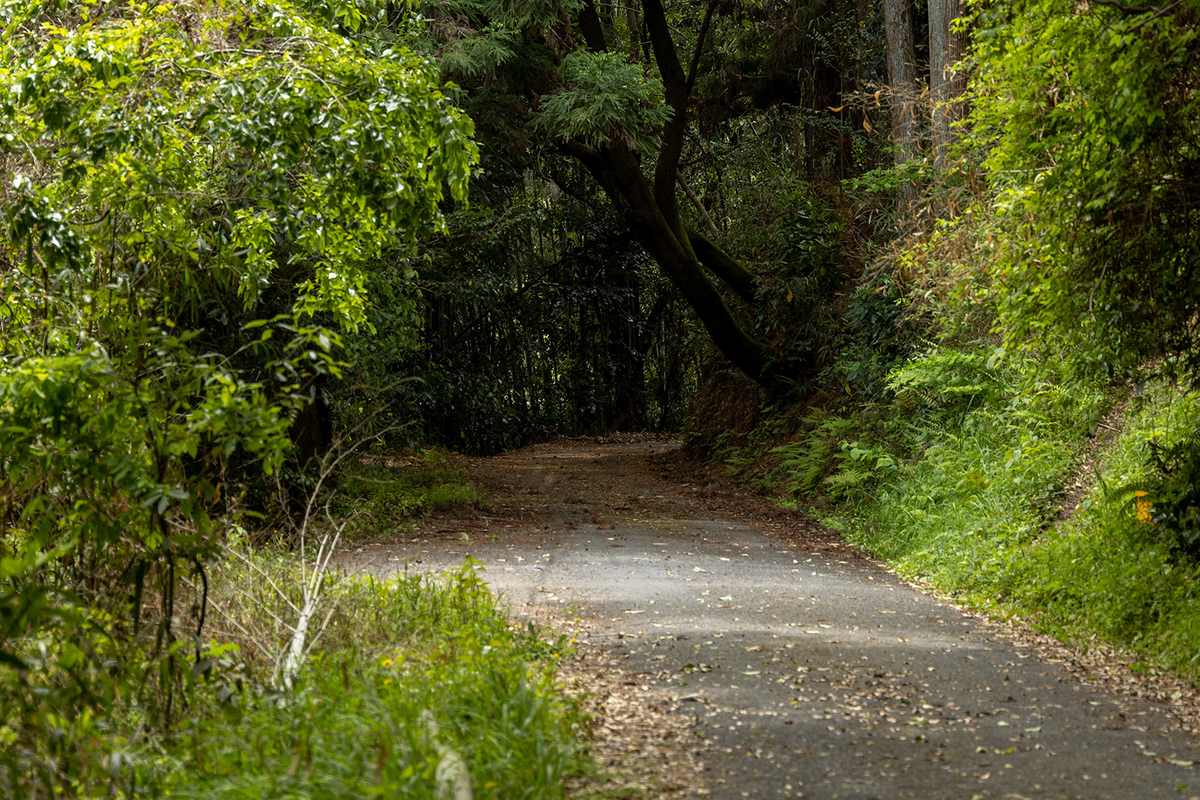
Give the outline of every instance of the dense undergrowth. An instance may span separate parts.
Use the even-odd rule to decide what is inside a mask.
[[[255,555],[231,563],[213,579],[220,592],[211,605],[222,612],[206,645],[187,666],[196,674],[183,697],[180,718],[165,732],[146,728],[135,704],[108,708],[104,719],[51,714],[47,708],[17,712],[6,695],[0,781],[9,797],[84,796],[157,796],[245,798],[378,796],[441,797],[436,772],[449,746],[467,765],[475,798],[546,798],[562,796],[564,780],[588,767],[581,741],[582,715],[571,699],[557,693],[554,664],[563,652],[563,642],[545,640],[535,628],[514,628],[470,566],[440,578],[402,576],[384,580],[343,578],[330,597],[331,609],[319,641],[289,692],[273,686],[271,650],[284,630],[272,618],[294,616],[296,565],[292,560]]]
[[[475,798],[540,798],[561,796],[563,780],[583,766],[576,738],[581,717],[574,704],[556,695],[553,663],[563,653],[563,643],[544,640],[534,628],[513,628],[476,572],[469,566],[438,579],[406,575],[383,580],[343,578],[330,601],[335,603],[318,651],[290,694],[246,690],[224,703],[201,703],[167,742],[160,784],[166,794],[187,797],[252,797],[441,796],[435,775],[448,745],[467,765]],[[288,603],[239,591],[227,599],[247,615],[231,610],[225,620],[234,629],[249,632],[267,604],[283,616]],[[231,589],[244,582],[261,586],[261,576],[235,561],[222,584]],[[277,565],[282,579],[295,574],[284,564]]]
[[[152,626],[123,642],[113,641],[82,670],[71,646],[80,639],[67,627],[23,649],[26,669],[6,671],[0,689],[0,782],[5,797],[24,798],[62,796],[230,798],[388,796],[441,798],[447,752],[463,760],[476,798],[561,798],[568,779],[595,769],[587,754],[586,714],[558,683],[556,666],[568,644],[531,625],[516,625],[501,610],[472,563],[439,576],[404,574],[383,578],[326,571],[297,670],[288,675],[288,655],[321,558],[313,552],[321,533],[314,525],[305,550],[253,545],[254,537],[235,526],[221,555],[203,573],[183,579],[175,626],[200,635],[180,638],[168,648],[172,656],[155,655]],[[483,497],[443,452],[430,450],[352,461],[343,470],[331,517],[347,536],[379,526],[375,533],[402,528],[445,504],[478,503]]]
[[[789,507],[813,503],[824,520],[844,531],[850,540],[885,559],[905,575],[974,606],[1022,615],[1061,637],[1083,643],[1094,637],[1130,648],[1149,663],[1200,676],[1200,567],[1195,560],[1195,449],[1200,426],[1200,395],[1161,380],[1139,388],[1071,376],[1060,360],[1011,355],[978,343],[931,348],[899,363],[890,373],[887,393],[877,402],[846,409],[771,410],[750,434],[715,451],[734,473]]]
[[[356,540],[414,530],[429,513],[457,507],[473,507],[486,503],[486,497],[469,479],[465,470],[456,464],[444,449],[424,448],[397,454],[366,457],[349,464],[340,476],[337,509],[349,518],[344,537]]]

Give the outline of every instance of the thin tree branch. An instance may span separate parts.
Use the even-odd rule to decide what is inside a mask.
[[[708,211],[684,179],[681,173],[677,169],[677,177],[679,184],[689,199],[697,210],[704,218],[714,235],[719,235],[719,230]]]
[[[229,554],[240,560],[267,581],[274,591],[290,605],[295,612],[299,613],[299,609],[276,584],[271,577],[251,560],[227,545],[223,545],[223,549]]]
[[[703,22],[699,31],[695,48],[689,67],[686,83],[687,93],[690,97],[697,75],[698,67],[707,33],[717,4],[717,0],[710,0]]]
[[[266,653],[270,652],[270,648],[265,645],[252,634],[230,614],[223,609],[216,601],[209,597],[207,603],[217,613],[224,619],[232,625],[244,636],[263,652]],[[195,584],[190,580],[184,577],[183,582],[193,590],[197,588]]]
[[[756,297],[758,282],[754,275],[699,232],[689,227],[687,231],[690,243],[700,262],[711,271],[724,283],[744,300],[753,305],[757,304]]]

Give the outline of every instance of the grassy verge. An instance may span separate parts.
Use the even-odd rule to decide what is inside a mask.
[[[492,595],[469,566],[438,579],[406,575],[386,580],[342,579],[328,599],[331,606],[316,649],[292,691],[286,694],[260,688],[201,706],[164,741],[170,767],[161,781],[165,795],[184,797],[440,797],[437,772],[449,748],[466,762],[475,798],[551,798],[561,796],[564,781],[585,767],[580,746],[581,718],[575,704],[556,693],[555,666],[564,644],[543,640],[533,628],[515,629],[495,606]],[[287,600],[266,587],[264,570],[233,563],[222,581],[227,590],[223,620],[247,641],[262,641],[273,616],[287,614]],[[270,581],[286,593],[289,570]]]
[[[1101,423],[1103,415],[1124,392],[1057,373],[1054,363],[1011,357],[983,348],[942,348],[915,356],[891,372],[887,402],[840,414],[825,410],[809,411],[791,441],[751,434],[748,446],[723,454],[727,464],[753,482],[769,488],[784,505],[813,504],[826,521],[906,575],[975,607],[1017,614],[1065,640],[1085,643],[1093,637],[1130,649],[1148,665],[1164,666],[1192,678],[1200,677],[1200,589],[1195,531],[1196,443],[1200,433],[1200,396],[1159,384],[1130,399],[1124,413]],[[762,428],[777,431],[784,427],[779,414]],[[1066,496],[1072,484],[1083,484],[1083,495]]]
[[[461,758],[475,798],[561,798],[571,778],[594,773],[584,710],[560,685],[557,666],[568,644],[530,625],[516,626],[500,609],[471,564],[437,577],[403,575],[385,579],[331,574],[308,632],[307,658],[286,690],[281,669],[312,572],[298,554],[274,548],[253,550],[237,543],[207,569],[207,617],[202,640],[181,636],[169,650],[175,658],[148,655],[154,639],[140,639],[138,652],[112,652],[103,674],[82,676],[60,657],[53,640],[35,644],[45,655],[22,672],[5,672],[0,697],[0,795],[17,798],[54,796],[228,798],[444,797],[445,764]],[[100,679],[117,687],[99,713],[43,701],[21,706],[22,693],[43,697],[59,676],[73,675],[86,688]],[[136,698],[159,683],[174,691],[165,715],[150,717]],[[176,630],[195,630],[201,584],[191,580],[193,614],[176,622]]]
[[[456,464],[445,451],[434,447],[386,456],[363,457],[348,465],[340,477],[338,486],[337,511],[350,521],[344,534],[348,539],[362,540],[398,532],[407,532],[419,527],[422,518],[434,512],[448,509],[476,507],[486,503],[486,497],[470,480],[465,470]]]

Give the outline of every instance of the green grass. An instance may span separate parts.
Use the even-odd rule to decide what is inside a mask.
[[[1027,546],[1017,564],[1003,575],[1014,606],[1036,610],[1047,627],[1071,638],[1093,633],[1134,650],[1149,660],[1192,677],[1200,676],[1200,565],[1171,546],[1170,532],[1161,524],[1138,519],[1131,490],[1152,484],[1155,472],[1149,460],[1151,442],[1168,443],[1193,440],[1200,422],[1200,396],[1181,394],[1161,386],[1132,412],[1122,436],[1099,462],[1099,481],[1073,519]]]
[[[563,651],[561,642],[546,642],[531,628],[513,628],[473,570],[468,568],[442,578],[404,576],[384,581],[343,579],[333,593],[337,606],[321,645],[292,694],[283,695],[264,690],[241,695],[238,705],[216,708],[178,728],[166,743],[173,765],[163,787],[168,795],[188,798],[381,797],[438,798],[435,772],[441,756],[436,745],[449,745],[467,762],[476,798],[560,798],[564,780],[586,768],[580,743],[582,719],[574,703],[556,693],[553,664]],[[438,731],[435,736],[421,720],[423,712],[434,715]]]
[[[337,509],[350,520],[344,535],[350,540],[363,540],[396,531],[409,531],[418,526],[420,519],[434,512],[458,507],[471,508],[485,503],[486,497],[469,479],[465,470],[455,465],[445,451],[431,448],[384,457],[364,458],[348,465],[338,479]]]
[[[1155,527],[1137,519],[1132,490],[1149,479],[1148,441],[1195,436],[1198,421],[1196,396],[1170,397],[1162,390],[1156,397],[1138,405],[1123,434],[1099,462],[1098,479],[1078,511],[1064,524],[1056,520],[1064,483],[1075,467],[1082,443],[1069,414],[1056,420],[1053,409],[1030,402],[1026,392],[1014,393],[1006,406],[976,409],[960,417],[926,418],[928,449],[849,503],[841,504],[830,516],[853,541],[880,555],[903,573],[978,607],[1001,609],[1033,620],[1040,628],[1081,644],[1094,637],[1131,649],[1146,660],[1194,677],[1200,674],[1200,594],[1197,590],[1197,564],[1173,551]],[[1092,418],[1081,404],[1075,422]]]
[[[1029,360],[993,358],[986,350],[941,350],[916,356],[891,373],[889,402],[842,415],[818,410],[809,413],[800,436],[755,461],[746,450],[725,460],[744,474],[757,470],[750,483],[766,483],[784,506],[810,505],[855,543],[880,556],[902,573],[972,606],[1019,615],[1063,639],[1085,644],[1094,637],[1132,650],[1142,661],[1200,678],[1200,566],[1179,545],[1179,534],[1166,519],[1150,523],[1137,519],[1133,491],[1175,486],[1188,476],[1166,475],[1153,465],[1151,445],[1186,450],[1200,438],[1200,395],[1156,385],[1130,403],[1123,433],[1102,452],[1081,507],[1066,522],[1059,522],[1066,486],[1082,467],[1091,434],[1114,397],[1113,390],[1059,373]]]
[[[311,630],[313,647],[290,692],[281,689],[277,665],[295,618],[303,578],[296,555],[266,548],[213,564],[208,574],[211,606],[200,653],[191,638],[180,638],[174,669],[182,674],[171,724],[147,719],[135,704],[118,700],[100,716],[42,713],[44,725],[36,731],[17,726],[25,720],[6,713],[0,733],[0,786],[5,797],[65,796],[108,797],[255,798],[442,797],[435,774],[448,746],[465,761],[475,798],[561,798],[568,779],[596,771],[587,752],[587,719],[576,701],[558,686],[557,662],[569,650],[563,637],[549,638],[532,625],[517,626],[502,612],[471,564],[441,576],[403,575],[384,580],[336,575]],[[109,679],[124,684],[159,680],[160,674],[122,673],[122,664],[142,663],[128,654],[109,663]],[[28,686],[42,680],[36,666],[22,677]],[[25,749],[24,734],[36,735],[37,752]],[[0,691],[0,711],[10,699]],[[182,620],[180,627],[195,625],[195,618]]]

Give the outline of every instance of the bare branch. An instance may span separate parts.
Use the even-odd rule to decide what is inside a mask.
[[[225,552],[233,556],[247,565],[250,569],[258,574],[265,579],[274,591],[289,604],[296,613],[299,613],[299,609],[275,583],[269,575],[250,559],[235,549],[227,545],[222,545]]]
[[[711,216],[700,200],[684,179],[681,173],[677,171],[677,177],[679,184],[693,205],[704,218],[714,235],[719,235],[719,230]]]
[[[239,631],[241,635],[250,641],[264,653],[270,652],[270,648],[265,645],[252,634],[233,616],[222,608],[216,601],[209,597],[207,603],[215,612]],[[194,590],[198,587],[188,578],[182,578],[183,582],[190,588]]]
[[[710,0],[706,13],[699,32],[691,61],[689,66],[686,84],[687,93],[690,97],[697,74],[699,61],[701,57],[704,44],[718,0]]]

